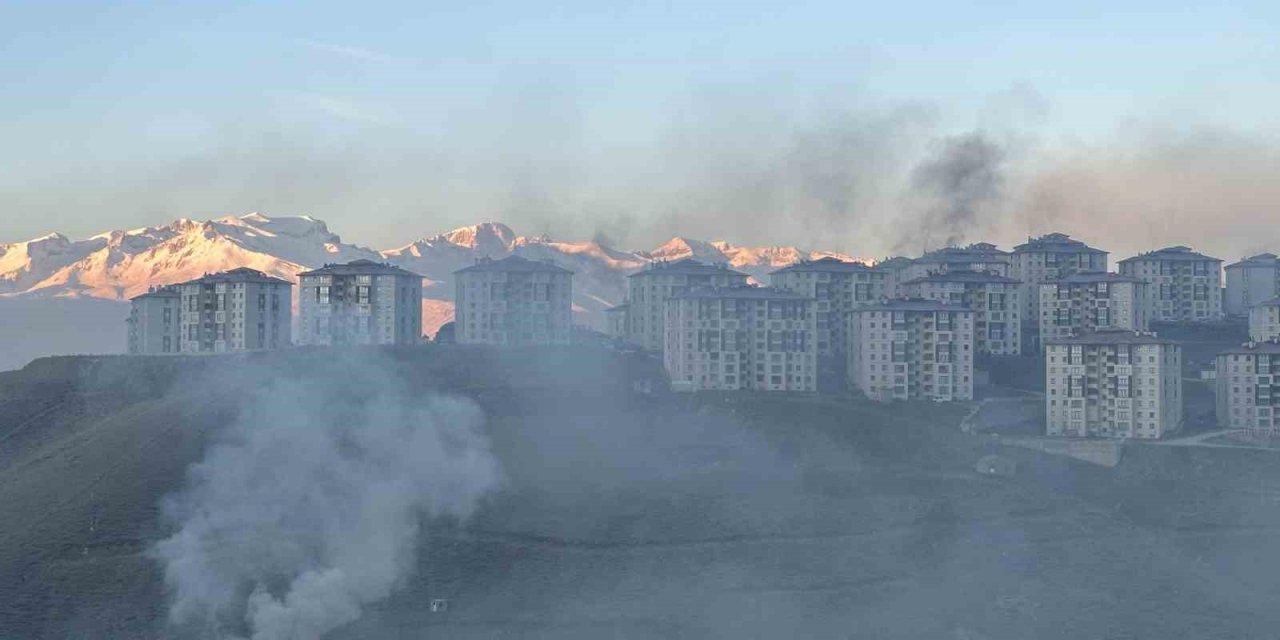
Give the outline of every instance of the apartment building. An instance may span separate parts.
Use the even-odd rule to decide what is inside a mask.
[[[1280,339],[1280,298],[1274,298],[1251,306],[1248,310],[1248,321],[1250,340],[1257,342],[1263,342]]]
[[[1280,261],[1274,253],[1264,253],[1249,257],[1225,267],[1226,283],[1224,301],[1224,312],[1229,315],[1242,317],[1248,314],[1250,307],[1280,297]]]
[[[664,321],[666,312],[665,305],[667,299],[696,288],[705,287],[729,287],[746,285],[748,276],[721,264],[713,265],[687,258],[672,262],[655,262],[644,270],[631,274],[628,278],[628,313],[627,328],[630,337],[629,342],[651,351],[661,351],[665,343]]]
[[[1181,427],[1183,419],[1183,402],[1180,346],[1171,340],[1161,339],[1153,333],[1113,328],[1073,337],[1055,339],[1046,343],[1046,389],[1047,435],[1054,436],[1157,439]]]
[[[1080,271],[1107,271],[1108,252],[1089,246],[1062,233],[1049,233],[1015,246],[1012,255],[1010,276],[1021,281],[1022,320],[1033,334],[1038,330],[1039,306],[1039,285],[1049,280]]]
[[[513,255],[502,259],[481,258],[472,265],[455,272],[455,334],[457,342],[503,345],[566,344],[571,342],[572,286],[573,272],[546,261],[528,259]]]
[[[850,386],[874,400],[887,401],[897,399],[968,400],[973,398],[974,312],[964,306],[915,298],[889,300],[856,308],[849,313],[849,362],[847,370]]]
[[[357,260],[344,264],[326,264],[322,268],[299,273],[299,308],[298,343],[302,345],[416,345],[422,340],[422,277],[399,267],[369,260]]]
[[[1042,282],[1039,286],[1039,335],[1042,342],[1090,333],[1102,328],[1113,327],[1146,332],[1149,328],[1149,314],[1145,292],[1147,285],[1142,279],[1107,272],[1083,271]]]
[[[1273,436],[1280,432],[1280,342],[1272,340],[1247,343],[1218,354],[1215,361],[1216,380],[1215,384],[1217,419],[1219,428],[1245,429]]]
[[[887,296],[886,285],[889,275],[887,271],[875,269],[861,263],[845,261],[830,257],[817,260],[799,262],[772,272],[769,277],[771,286],[793,292],[815,300],[816,332],[816,346],[819,356],[845,358],[847,352],[846,333],[848,312],[857,306],[873,302]]]
[[[625,303],[605,309],[606,325],[606,334],[613,338],[626,341],[629,335],[627,327],[627,323],[629,311],[629,305]]]
[[[902,297],[901,284],[910,279],[908,269],[912,265],[913,259],[901,256],[895,256],[876,262],[872,267],[875,271],[885,273],[883,285],[886,298],[895,298]]]
[[[1223,318],[1221,260],[1198,253],[1185,246],[1173,246],[1141,254],[1119,262],[1119,273],[1147,281],[1146,293],[1147,303],[1152,321],[1181,322],[1199,322],[1219,320]]]
[[[1011,267],[1011,253],[1000,250],[992,243],[977,243],[962,247],[947,247],[927,252],[920,257],[910,261],[903,274],[904,281],[923,277],[937,273],[943,273],[954,270],[994,273],[1003,276],[1009,276]]]
[[[812,391],[817,389],[817,351],[814,337],[816,322],[813,299],[781,288],[741,286],[695,288],[675,294],[666,301],[664,362],[674,390],[692,391],[703,390]]]
[[[957,268],[916,278],[902,284],[904,297],[939,301],[965,307],[974,312],[974,349],[976,353],[990,355],[1016,355],[1021,353],[1021,329],[1019,297],[1021,284],[1016,280],[993,272],[966,270]]]
[[[130,299],[130,316],[126,319],[127,337],[127,354],[163,354],[178,353],[180,349],[181,323],[181,295],[177,287],[165,286],[163,287],[151,287],[148,292]]]
[[[292,303],[292,283],[249,268],[239,268],[212,274],[177,285],[181,295],[181,351],[187,353],[213,353],[282,348],[291,345]]]

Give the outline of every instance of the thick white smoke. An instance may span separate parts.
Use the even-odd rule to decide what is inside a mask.
[[[226,435],[191,472],[189,486],[164,506],[179,530],[154,548],[172,593],[171,623],[198,636],[221,638],[248,636],[258,640],[318,638],[327,631],[360,617],[363,605],[385,598],[412,571],[420,521],[425,517],[444,515],[468,517],[482,496],[497,485],[501,475],[480,428],[482,415],[469,400],[442,396],[411,399],[407,393],[391,391],[394,382],[373,383],[359,375],[353,389],[347,381],[275,384],[257,392]]]

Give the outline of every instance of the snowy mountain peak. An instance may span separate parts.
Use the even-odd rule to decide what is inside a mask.
[[[456,229],[436,237],[441,240],[457,246],[477,250],[487,254],[496,251],[502,253],[509,251],[517,237],[513,230],[505,224],[494,222],[487,222]]]

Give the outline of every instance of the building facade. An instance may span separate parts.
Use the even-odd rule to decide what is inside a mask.
[[[623,341],[627,340],[629,336],[628,325],[629,305],[625,303],[609,308],[605,310],[606,323],[606,334],[611,337]]]
[[[393,265],[365,260],[357,260],[346,264],[326,264],[321,268],[299,274],[299,308],[298,343],[302,345],[416,345],[422,340],[422,277]]]
[[[1046,399],[1047,435],[1054,436],[1157,439],[1180,428],[1183,421],[1181,349],[1175,342],[1159,338],[1155,334],[1121,329],[1104,329],[1092,333],[1046,342]]]
[[[887,296],[886,285],[889,274],[860,263],[843,261],[832,257],[811,261],[802,261],[770,273],[770,284],[774,287],[794,292],[815,301],[816,329],[816,346],[819,356],[844,358],[847,353],[847,314],[857,306],[874,302]]]
[[[913,259],[901,256],[895,256],[876,262],[872,267],[875,271],[884,273],[883,286],[886,298],[897,298],[902,297],[901,284],[907,280],[912,279],[908,275],[908,269],[912,265]]]
[[[1020,284],[1017,280],[991,272],[953,269],[916,278],[903,283],[903,292],[906,297],[933,300],[966,307],[974,312],[974,348],[976,353],[991,355],[1016,355],[1021,353]]]
[[[1280,298],[1274,298],[1250,307],[1248,311],[1248,321],[1250,340],[1257,342],[1265,342],[1280,339]]]
[[[1062,233],[1049,233],[1015,246],[1011,258],[1011,271],[1009,275],[1021,282],[1022,319],[1032,332],[1038,331],[1039,305],[1039,285],[1049,280],[1080,271],[1107,271],[1108,252],[1089,246]]]
[[[851,387],[878,401],[917,399],[930,399],[939,401],[968,400],[973,398],[974,312],[963,306],[922,299],[896,299],[856,308],[849,315],[849,361],[847,373]]]
[[[1227,350],[1217,355],[1215,362],[1215,389],[1217,421],[1220,428],[1243,429],[1272,436],[1280,432],[1280,341],[1249,342],[1239,347]]]
[[[1280,297],[1280,261],[1274,253],[1262,253],[1226,266],[1225,271],[1226,282],[1224,300],[1224,312],[1229,315],[1238,316],[1246,316],[1252,306]]]
[[[572,311],[572,282],[573,272],[546,261],[530,260],[515,255],[500,259],[481,258],[474,264],[455,272],[455,336],[458,343],[507,345],[566,344],[571,343]]]
[[[1146,332],[1149,328],[1149,313],[1147,308],[1146,283],[1138,278],[1106,272],[1085,271],[1043,282],[1039,287],[1040,304],[1039,333],[1042,342],[1090,333],[1102,328],[1113,327]]]
[[[631,274],[628,278],[628,321],[629,342],[648,350],[661,352],[665,343],[665,304],[667,299],[699,287],[729,287],[746,285],[748,276],[723,265],[711,265],[688,258],[672,262],[655,262],[644,270]]]
[[[947,247],[927,252],[920,257],[913,260],[907,265],[903,274],[904,281],[955,270],[993,273],[1008,277],[1011,270],[1011,253],[1000,250],[992,243],[976,243],[963,247]]]
[[[214,353],[284,348],[291,345],[292,305],[292,283],[249,268],[239,268],[212,274],[178,285],[181,296],[181,351],[185,353]]]
[[[126,319],[127,335],[127,353],[140,355],[147,354],[166,354],[179,353],[181,348],[181,294],[176,286],[153,287],[147,292],[131,299],[130,316]]]
[[[1120,274],[1142,279],[1147,283],[1146,291],[1147,305],[1152,321],[1179,322],[1202,322],[1219,320],[1223,318],[1221,260],[1198,253],[1185,246],[1175,246],[1141,254],[1118,262]]]
[[[674,390],[816,391],[817,385],[817,351],[814,336],[816,324],[814,300],[793,292],[774,288],[743,286],[698,288],[677,294],[666,301],[664,362]]]

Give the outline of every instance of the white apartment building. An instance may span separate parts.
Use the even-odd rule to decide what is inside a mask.
[[[1280,297],[1280,261],[1274,253],[1262,253],[1225,266],[1226,282],[1224,301],[1224,313],[1234,316],[1245,316],[1252,306]]]
[[[163,354],[178,353],[180,349],[181,321],[181,295],[177,287],[167,286],[165,287],[153,287],[147,292],[131,299],[130,316],[126,319],[127,335],[127,354]]]
[[[292,283],[249,268],[239,268],[212,274],[177,285],[181,294],[181,351],[185,353],[212,353],[282,348],[291,345],[292,303]]]
[[[611,337],[621,340],[627,340],[629,335],[627,324],[629,313],[629,305],[625,303],[609,308],[605,310],[606,322],[606,334]]]
[[[1023,305],[1022,319],[1032,332],[1038,330],[1039,306],[1039,285],[1048,280],[1080,271],[1107,271],[1108,252],[1089,246],[1062,233],[1049,233],[1015,246],[1013,251],[1010,276],[1022,282],[1021,301]]]
[[[1148,285],[1140,279],[1108,272],[1083,271],[1047,281],[1039,285],[1040,304],[1039,333],[1042,344],[1046,341],[1080,335],[1109,327],[1123,328],[1132,331],[1147,331],[1149,327],[1149,314],[1145,292]]]
[[[770,284],[774,287],[791,291],[815,300],[816,330],[816,348],[820,357],[837,357],[844,359],[847,354],[847,313],[857,306],[877,301],[887,296],[886,285],[889,275],[887,271],[875,269],[861,263],[844,261],[831,256],[817,260],[798,262],[770,273]]]
[[[904,281],[923,277],[937,273],[943,273],[954,270],[995,273],[1002,276],[1009,276],[1011,268],[1011,253],[1000,250],[992,243],[976,243],[963,247],[946,247],[927,252],[920,257],[910,261],[903,274]]]
[[[629,333],[629,342],[652,351],[661,351],[665,343],[664,321],[666,312],[665,305],[667,299],[698,287],[729,287],[746,285],[748,276],[743,273],[730,269],[725,265],[711,265],[687,258],[672,262],[655,262],[644,270],[631,274],[628,278],[628,312],[627,329]]]
[[[366,260],[358,260],[344,264],[326,264],[322,268],[299,273],[299,308],[298,343],[302,345],[414,345],[422,341],[422,277],[393,265]]]
[[[457,342],[504,345],[567,344],[571,342],[572,310],[572,272],[548,261],[532,260],[513,255],[500,259],[481,258],[474,264],[455,272],[455,334]]]
[[[904,297],[939,301],[966,307],[974,312],[974,348],[976,353],[991,355],[1017,355],[1021,353],[1020,288],[1020,281],[995,273],[954,268],[947,271],[937,272],[907,281],[902,285]]]
[[[1215,359],[1217,420],[1219,428],[1245,429],[1273,436],[1280,432],[1280,341],[1249,342],[1221,353]]]
[[[1251,306],[1248,310],[1248,321],[1250,340],[1257,342],[1265,342],[1280,339],[1280,298],[1274,298]]]
[[[1054,436],[1157,439],[1180,428],[1183,420],[1181,347],[1173,341],[1159,338],[1153,333],[1111,328],[1073,337],[1055,339],[1046,344],[1046,389],[1047,435]]]
[[[913,259],[901,256],[895,256],[876,262],[872,267],[875,271],[885,273],[883,285],[886,298],[897,298],[902,297],[901,284],[907,280],[912,279],[908,275],[908,269],[912,265]]]
[[[670,297],[666,303],[664,362],[674,390],[690,391],[710,390],[816,391],[817,353],[814,339],[815,319],[814,300],[793,292],[774,288],[744,286],[696,288]]]
[[[849,315],[849,363],[847,369],[850,386],[874,400],[885,401],[899,399],[968,400],[973,398],[974,312],[966,307],[921,299],[896,299],[856,308]]]
[[[1147,281],[1146,297],[1152,321],[1180,322],[1199,322],[1223,319],[1221,260],[1198,253],[1185,246],[1173,246],[1138,255],[1119,262],[1119,273]]]

